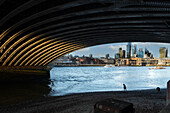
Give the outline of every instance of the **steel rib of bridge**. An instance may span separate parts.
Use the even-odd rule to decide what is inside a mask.
[[[56,0],[34,0],[24,1],[20,2],[16,0],[2,0],[0,3],[1,8],[0,9],[0,28],[0,65],[7,66],[18,66],[39,66],[46,65],[57,58],[70,52],[83,48],[101,44],[117,42],[137,41],[144,42],[170,42],[169,35],[170,37],[169,28],[167,24],[169,20],[170,16],[170,2],[167,0],[159,0],[155,1],[149,0],[124,0],[122,3],[118,0],[62,0],[64,1]]]

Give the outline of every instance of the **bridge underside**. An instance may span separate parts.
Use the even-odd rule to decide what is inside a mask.
[[[0,3],[0,66],[46,66],[52,61],[61,56],[76,50],[95,45],[110,43],[121,42],[163,42],[170,43],[170,30],[169,26],[170,22],[170,0],[1,0]]]

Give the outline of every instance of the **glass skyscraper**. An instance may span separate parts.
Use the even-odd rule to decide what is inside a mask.
[[[135,45],[131,45],[131,50],[132,48],[131,52],[131,56],[132,58],[136,58],[137,56],[137,46]]]
[[[144,57],[144,53],[142,48],[140,48],[137,56],[139,57],[137,58],[143,58]]]
[[[127,46],[127,58],[131,58],[131,42],[129,42]]]

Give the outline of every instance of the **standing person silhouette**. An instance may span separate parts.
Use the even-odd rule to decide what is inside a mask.
[[[126,86],[127,85],[123,84],[124,91],[127,91]]]
[[[160,91],[160,87],[157,87],[156,89],[159,94]]]

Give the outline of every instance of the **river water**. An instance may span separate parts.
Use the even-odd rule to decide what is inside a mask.
[[[55,67],[50,71],[51,77],[51,82],[50,86],[52,90],[50,93],[51,96],[58,96],[76,93],[92,92],[107,91],[122,91],[123,89],[123,83],[127,85],[127,90],[135,90],[152,89],[158,87],[162,88],[166,88],[166,84],[169,79],[170,81],[170,67],[166,67],[166,69],[161,69],[157,70],[151,69],[152,70],[148,69],[153,67],[115,67],[111,68],[97,67]]]

